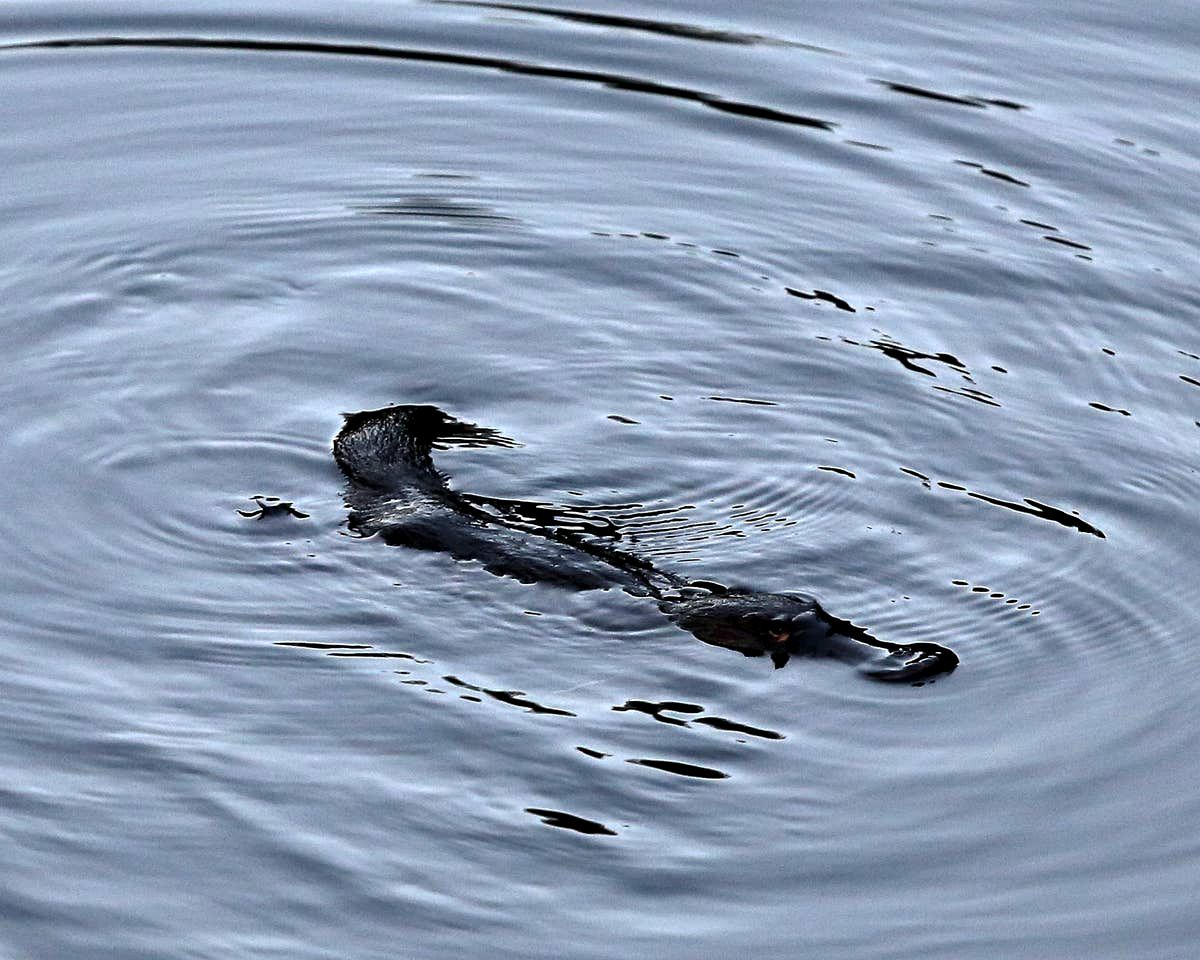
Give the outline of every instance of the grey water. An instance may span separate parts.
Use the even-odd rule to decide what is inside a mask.
[[[715,3],[710,0],[490,2],[8,3],[0,7],[0,412],[0,657],[0,958],[792,958],[1190,958],[1200,935],[1200,738],[1197,734],[1200,436],[1198,7],[1188,3]],[[345,414],[393,404],[431,404],[514,441],[435,454],[453,489],[500,509],[589,531],[677,576],[806,593],[891,644],[943,643],[962,663],[924,686],[871,684],[837,661],[749,657],[695,640],[638,596],[493,576],[478,562],[354,535],[331,445]]]

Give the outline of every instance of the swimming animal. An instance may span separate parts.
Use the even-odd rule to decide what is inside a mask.
[[[728,587],[709,580],[690,580],[654,566],[650,561],[596,538],[504,508],[504,502],[454,491],[432,461],[432,450],[456,446],[517,446],[495,430],[458,420],[432,405],[399,405],[347,415],[333,445],[334,458],[348,481],[345,493],[351,531],[363,537],[378,536],[388,544],[444,552],[458,559],[477,561],[494,574],[585,590],[615,588],[655,600],[666,617],[702,641],[753,656],[768,655],[778,669],[794,657],[828,657],[854,665],[864,676],[877,681],[919,682],[953,671],[960,661],[953,651],[935,643],[894,644],[874,637],[862,628],[829,614],[815,598],[796,592],[771,593]]]

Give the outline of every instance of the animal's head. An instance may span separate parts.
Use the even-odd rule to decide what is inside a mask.
[[[784,665],[792,653],[811,655],[828,655],[828,642],[834,631],[833,622],[813,598],[797,593],[763,593],[738,588],[704,591],[693,588],[683,591],[679,600],[668,601],[663,609],[673,621],[703,642],[739,651],[747,656],[769,655],[777,667]]]
[[[494,430],[456,419],[435,406],[407,404],[344,415],[344,425],[332,444],[335,459],[348,478],[371,487],[386,488],[408,470],[432,471],[431,450],[455,446],[516,446],[515,442]]]

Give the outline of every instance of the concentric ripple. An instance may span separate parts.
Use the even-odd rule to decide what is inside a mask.
[[[10,4],[0,38],[6,95],[0,103],[0,333],[9,376],[0,383],[0,561],[4,567],[3,830],[0,955],[117,956],[459,957],[477,941],[500,959],[816,955],[824,958],[1183,957],[1194,943],[1200,782],[1193,731],[1200,344],[1194,334],[1197,164],[1192,8],[1078,5],[1022,13],[988,4],[810,6],[558,5],[461,0],[339,6],[257,0],[240,8]],[[944,643],[962,657],[958,671],[921,687],[869,685],[837,663],[747,657],[695,641],[643,598],[493,578],[478,564],[353,536],[330,444],[344,414],[394,403],[432,404],[497,433],[434,453],[454,489],[491,515],[597,538],[691,579],[815,594],[830,611],[895,644]]]

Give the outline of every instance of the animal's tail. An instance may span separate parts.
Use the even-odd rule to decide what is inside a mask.
[[[919,642],[892,648],[884,656],[866,661],[859,666],[860,672],[870,679],[883,682],[918,682],[952,672],[959,664],[959,657],[950,649],[934,643]]]
[[[458,420],[432,405],[397,405],[380,409],[344,415],[344,423],[333,444],[334,459],[349,479],[363,485],[385,490],[418,474],[436,476],[430,453],[433,448],[443,449],[453,446],[519,446],[495,430]]]

